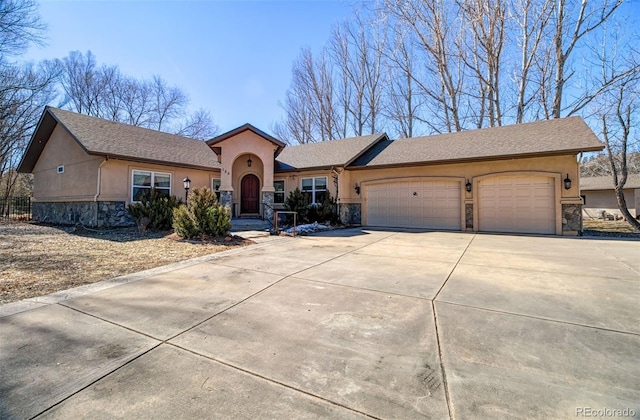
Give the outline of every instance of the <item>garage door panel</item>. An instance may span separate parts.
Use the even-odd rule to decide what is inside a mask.
[[[553,178],[542,176],[502,176],[479,181],[478,206],[479,230],[485,231],[535,233],[551,234],[555,233],[555,182]]]
[[[405,181],[377,184],[367,187],[366,191],[367,209],[367,224],[374,226],[405,227],[441,229],[461,229],[461,183],[457,181],[429,180]]]

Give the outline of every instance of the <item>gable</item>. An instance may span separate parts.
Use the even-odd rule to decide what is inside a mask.
[[[61,125],[56,125],[52,131],[48,139],[44,144],[40,157],[35,164],[32,171],[34,173],[51,170],[55,170],[59,165],[74,165],[89,160],[101,160],[100,157],[95,157],[89,156],[86,152]]]
[[[227,155],[230,159],[234,159],[238,156],[244,154],[259,154],[263,153],[274,157],[280,147],[275,143],[252,130],[242,130],[230,136],[226,136],[211,142],[206,142],[220,157],[224,154]]]
[[[212,148],[220,146],[220,143],[224,142],[230,139],[246,138],[246,134],[253,134],[253,136],[258,137],[273,144],[279,150],[285,147],[285,143],[281,141],[248,123],[213,138],[205,142]],[[250,150],[246,151],[250,153]]]
[[[377,133],[371,135],[300,145],[286,147],[276,158],[277,170],[281,171],[305,169],[327,168],[347,165],[367,151],[371,149],[374,145],[388,139],[386,133]]]

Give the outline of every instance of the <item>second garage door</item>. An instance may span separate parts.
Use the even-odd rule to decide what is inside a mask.
[[[482,231],[551,234],[556,233],[555,192],[554,178],[539,176],[502,176],[484,179],[479,181],[478,208],[478,229]]]
[[[390,182],[374,184],[366,187],[366,194],[367,224],[371,226],[424,228],[431,229],[444,229],[461,230],[461,185],[459,181],[439,180],[417,180],[419,181]]]

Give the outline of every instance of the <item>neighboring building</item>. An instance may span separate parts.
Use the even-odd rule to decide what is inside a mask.
[[[47,107],[23,157],[18,171],[34,174],[34,219],[59,223],[82,223],[92,226],[116,226],[130,223],[124,208],[143,191],[153,186],[180,197],[184,192],[181,179],[189,176],[192,187],[209,186],[219,192],[221,202],[231,208],[234,216],[258,216],[270,218],[274,209],[282,208],[286,196],[297,187],[319,203],[327,193],[337,198],[341,220],[347,224],[389,227],[554,234],[576,234],[581,228],[582,216],[577,153],[602,150],[603,146],[583,120],[577,117],[392,141],[385,133],[304,145],[290,146],[248,124],[204,142],[117,123]]]
[[[581,178],[581,194],[583,201],[583,211],[584,217],[591,218],[595,218],[602,217],[602,211],[617,216],[622,216],[618,206],[612,176],[601,176],[599,177],[587,177]],[[630,174],[627,178],[623,191],[629,212],[636,218],[640,215],[640,174]]]

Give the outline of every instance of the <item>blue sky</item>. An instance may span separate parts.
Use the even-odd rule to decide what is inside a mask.
[[[329,37],[332,25],[350,16],[353,1],[332,0],[316,1],[222,1],[208,0],[192,1],[138,0],[134,1],[40,0],[40,15],[47,26],[47,46],[30,48],[25,56],[26,60],[61,58],[73,50],[92,51],[99,63],[118,65],[124,74],[144,78],[157,74],[172,84],[179,86],[190,96],[192,109],[203,107],[209,110],[222,130],[227,131],[247,122],[269,132],[271,124],[282,117],[283,111],[277,104],[283,100],[291,78],[291,67],[301,48],[307,46],[318,51]]]

